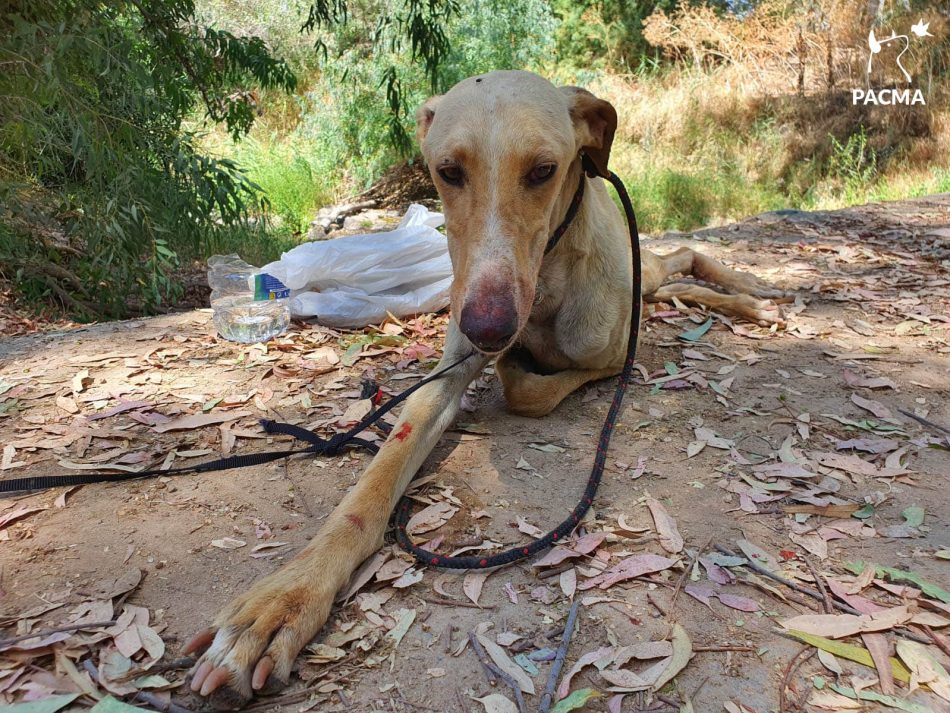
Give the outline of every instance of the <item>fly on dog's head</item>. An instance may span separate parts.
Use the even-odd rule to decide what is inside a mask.
[[[529,72],[503,71],[464,80],[444,95],[430,99],[417,111],[417,138],[443,203],[454,276],[450,305],[461,330],[480,351],[494,354],[510,346],[529,319],[546,242],[564,214],[580,175],[579,153],[587,153],[600,175],[607,175],[607,163],[617,120],[613,106],[584,90],[571,87],[559,89],[546,80]]]

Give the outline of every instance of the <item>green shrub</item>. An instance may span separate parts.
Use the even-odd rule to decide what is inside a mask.
[[[234,137],[247,131],[256,114],[250,94],[240,88],[250,83],[292,89],[296,80],[285,64],[271,57],[262,41],[194,25],[190,0],[134,0],[105,4],[90,0],[17,0],[0,21],[0,198],[0,276],[12,281],[30,299],[57,299],[78,316],[124,315],[132,311],[156,311],[176,298],[180,290],[171,274],[181,260],[195,256],[229,228],[246,223],[251,212],[260,209],[256,188],[230,159],[214,160],[196,151],[193,134],[184,129],[182,119],[201,101],[210,119],[221,122]]]
[[[828,162],[827,174],[830,178],[839,182],[843,196],[852,201],[866,187],[873,183],[876,177],[878,164],[876,152],[868,144],[866,130],[862,127],[848,138],[844,145],[833,136],[829,137],[832,147],[832,152]]]
[[[322,156],[311,143],[303,141],[297,133],[283,139],[274,132],[268,132],[265,136],[253,135],[233,144],[229,149],[230,154],[252,182],[256,185],[269,204],[269,215],[276,219],[276,225],[285,227],[289,233],[306,233],[310,222],[321,207],[332,201],[334,193],[334,168],[326,156]]]

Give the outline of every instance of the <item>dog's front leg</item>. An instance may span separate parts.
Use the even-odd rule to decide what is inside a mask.
[[[288,682],[295,657],[326,622],[335,594],[346,584],[355,568],[381,545],[391,511],[415,473],[455,417],[463,391],[488,360],[476,353],[444,376],[424,386],[409,398],[391,435],[352,490],[344,498],[309,545],[286,566],[260,581],[222,610],[211,628],[197,635],[186,647],[186,652],[206,649],[195,670],[190,687],[220,708],[240,708],[256,690],[277,690]],[[452,320],[450,324],[440,368],[446,367],[474,350]]]

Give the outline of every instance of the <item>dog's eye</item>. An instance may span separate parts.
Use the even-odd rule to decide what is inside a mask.
[[[528,175],[528,182],[534,185],[540,185],[552,177],[556,171],[557,165],[553,163],[537,165]]]
[[[462,185],[464,177],[464,173],[461,167],[455,164],[447,164],[437,169],[438,175],[447,183],[451,185],[458,186]]]

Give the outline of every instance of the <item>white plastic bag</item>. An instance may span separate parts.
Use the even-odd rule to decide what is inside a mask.
[[[305,243],[283,254],[280,260],[264,266],[261,271],[275,277],[291,290],[291,313],[299,317],[314,317],[323,325],[339,327],[358,327],[383,321],[388,312],[397,317],[440,310],[448,304],[452,273],[446,238],[435,229],[445,222],[442,214],[428,211],[424,206],[412,204],[396,230]]]

